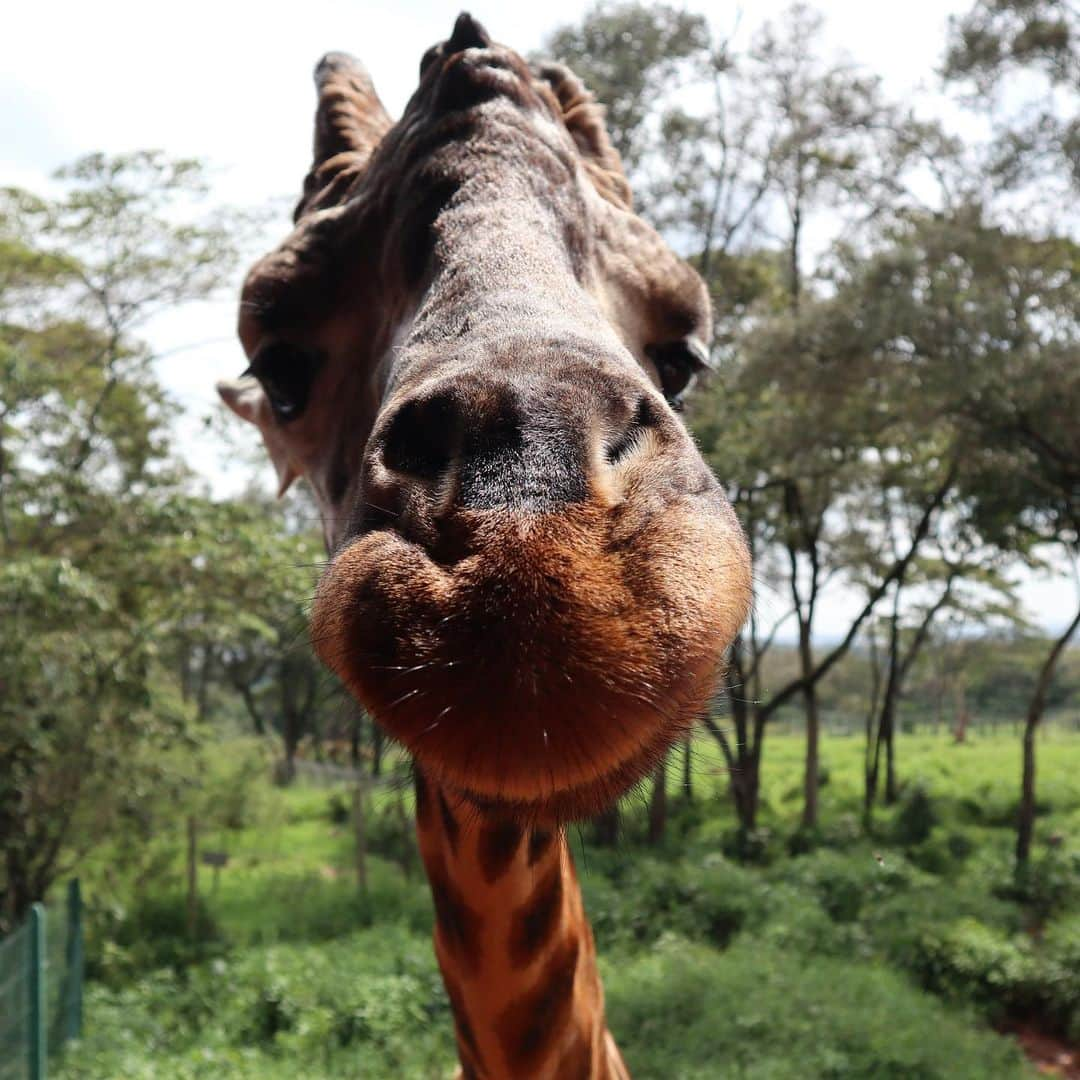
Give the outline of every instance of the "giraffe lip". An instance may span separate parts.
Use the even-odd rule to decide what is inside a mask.
[[[472,555],[450,566],[435,562],[425,548],[394,531],[380,529],[364,534],[338,554],[321,582],[313,612],[312,633],[318,652],[380,724],[443,783],[508,807],[561,806],[566,813],[611,799],[645,775],[665,748],[684,734],[713,692],[724,650],[742,621],[745,586],[737,559],[730,574],[717,528],[699,531],[702,545],[693,576],[666,555],[679,547],[655,525],[625,545],[610,544],[604,507],[576,506],[560,514],[494,521],[477,532]]]

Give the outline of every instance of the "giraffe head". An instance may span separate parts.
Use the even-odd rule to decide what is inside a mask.
[[[742,535],[721,490],[677,415],[678,399],[706,360],[711,318],[704,284],[631,209],[630,191],[593,99],[567,68],[529,65],[463,14],[449,39],[424,54],[418,88],[396,124],[386,114],[363,68],[339,53],[320,62],[314,154],[290,237],[251,269],[243,290],[239,327],[250,373],[219,388],[230,408],[259,426],[283,488],[305,476],[319,501],[331,558],[314,603],[311,635],[322,658],[429,774],[474,801],[532,820],[555,821],[595,812],[643,776],[702,711],[749,604],[749,563]]]

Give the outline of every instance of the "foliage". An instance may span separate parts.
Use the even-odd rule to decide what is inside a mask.
[[[606,125],[613,142],[628,167],[636,167],[645,151],[643,127],[657,98],[672,85],[681,67],[707,53],[710,46],[707,19],[664,4],[655,5],[596,3],[579,25],[566,25],[548,36],[544,46],[544,54],[569,65],[604,105]]]
[[[1024,1075],[1018,1050],[991,1035],[970,1033],[959,1018],[940,1012],[928,999],[888,970],[838,959],[818,958],[808,967],[796,956],[746,940],[721,956],[669,936],[610,983],[609,997],[613,1025],[627,1032],[626,1057],[636,1076],[670,1076],[671,1062],[682,1061],[678,1076],[701,1078],[715,1076],[718,1062],[738,1076],[769,1078],[807,1077],[884,1078],[1020,1077]],[[716,1006],[720,1002],[739,1002],[731,1023],[717,1023]],[[932,1027],[943,1037],[927,1040],[924,1032]]]
[[[1070,720],[1080,673],[1075,651],[1041,638],[1018,612],[1011,576],[1079,551],[1080,247],[1062,199],[1078,181],[1076,6],[1041,0],[975,0],[945,42],[944,76],[988,122],[988,138],[958,137],[889,97],[874,74],[823,49],[821,17],[797,3],[744,44],[719,38],[705,17],[662,5],[601,3],[546,43],[598,93],[643,211],[703,274],[716,307],[715,370],[687,419],[741,517],[755,557],[760,602],[733,653],[729,717],[709,717],[709,740],[695,744],[695,801],[674,800],[664,841],[643,853],[644,815],[625,808],[622,847],[581,853],[582,882],[602,953],[612,1022],[636,1076],[715,1076],[718,1062],[744,1076],[1021,1076],[1019,1051],[986,1026],[1020,1020],[1080,1040],[1080,801]],[[138,337],[154,314],[213,293],[231,273],[245,220],[204,206],[209,187],[199,164],[147,152],[113,158],[93,154],[58,175],[57,197],[0,191],[0,836],[0,930],[76,864],[87,881],[91,987],[87,1041],[64,1064],[66,1076],[431,1076],[447,1071],[453,1052],[449,1011],[430,951],[431,910],[402,790],[377,791],[368,814],[368,888],[356,889],[350,792],[271,789],[269,735],[281,736],[285,779],[304,753],[380,764],[381,738],[322,675],[306,643],[303,613],[323,556],[309,503],[281,510],[255,494],[220,502],[201,494],[170,444],[176,408],[155,378],[153,354]],[[182,822],[188,817],[229,862],[202,881],[194,934],[188,926]],[[836,584],[862,597],[838,642],[821,642],[819,614]],[[1017,748],[996,730],[1026,714],[1022,794]],[[883,751],[886,805],[871,819]],[[1011,109],[1017,72],[1035,97]],[[795,627],[796,648],[776,644],[782,625]],[[1015,866],[1008,834],[1022,822]],[[1036,796],[1035,746],[1044,750]]]
[[[229,246],[220,224],[178,220],[177,208],[201,189],[195,165],[142,154],[114,159],[90,156],[62,175],[67,193],[51,202],[11,188],[0,195],[0,567],[0,833],[7,837],[2,882],[4,915],[12,920],[44,892],[65,861],[137,811],[146,790],[170,783],[158,767],[157,754],[184,732],[187,717],[174,686],[161,678],[160,637],[176,616],[177,591],[200,570],[181,540],[197,529],[198,505],[181,493],[182,473],[167,455],[169,406],[149,369],[151,357],[129,332],[162,305],[205,295],[218,285],[229,261]]]
[[[1016,1044],[990,1032],[990,1021],[1028,1018],[1064,1035],[1076,1022],[1077,895],[1059,886],[1076,878],[1074,847],[1046,849],[1036,861],[1053,905],[1015,891],[1009,856],[1009,822],[971,824],[967,807],[1016,771],[1016,748],[1006,735],[955,747],[944,734],[908,738],[907,750],[939,823],[928,838],[912,847],[895,825],[903,809],[887,812],[872,839],[858,827],[861,763],[858,739],[828,736],[823,744],[831,778],[824,792],[820,847],[793,858],[774,841],[769,865],[737,865],[716,852],[716,839],[733,824],[720,773],[710,765],[711,741],[699,744],[697,795],[676,844],[648,851],[634,843],[578,851],[576,860],[596,934],[612,1027],[636,1076],[714,1076],[718,1066],[764,1076],[1024,1076]],[[76,1077],[201,1076],[428,1076],[450,1070],[453,1054],[450,1017],[430,946],[431,908],[427,886],[418,873],[406,878],[395,853],[402,839],[383,826],[369,833],[369,894],[356,891],[350,826],[330,820],[328,806],[348,799],[345,790],[272,787],[264,768],[239,829],[224,824],[208,840],[231,855],[217,885],[203,879],[201,903],[213,935],[194,949],[185,934],[180,829],[174,828],[172,867],[120,923],[110,922],[102,900],[109,857],[85,877],[94,966],[85,1043],[68,1056],[62,1075]],[[765,818],[776,837],[797,826],[801,742],[776,735],[764,773]],[[1077,735],[1057,733],[1047,753],[1050,831],[1080,820],[1080,788],[1070,764]],[[248,767],[249,744],[233,742],[223,749],[218,783]],[[398,792],[378,790],[369,819],[395,821]],[[626,836],[644,836],[645,807],[625,806]],[[723,1002],[739,1002],[736,1013],[722,1013]],[[170,846],[163,832],[151,846]]]
[[[999,105],[997,90],[1006,86],[1013,89],[1010,114],[998,128],[988,161],[988,170],[995,183],[1014,188],[1033,181],[1048,183],[1063,173],[1075,192],[1080,186],[1080,120],[1075,109],[1080,101],[1080,9],[1069,0],[977,0],[965,15],[950,18],[944,75],[956,83],[972,82],[976,92],[972,103],[976,108]],[[1028,100],[1017,94],[1019,75],[1040,75],[1043,84]]]
[[[112,158],[92,154],[57,175],[63,193],[49,200],[15,188],[0,192],[0,688],[0,830],[7,839],[0,876],[0,921],[15,920],[58,874],[106,834],[146,838],[176,790],[197,775],[191,758],[171,751],[205,736],[212,682],[219,664],[254,711],[271,696],[293,747],[327,701],[327,686],[302,637],[302,602],[311,592],[316,544],[305,531],[283,527],[279,515],[257,501],[216,502],[192,493],[191,480],[169,445],[175,409],[156,380],[153,354],[134,335],[156,312],[214,293],[231,273],[246,217],[200,209],[207,187],[200,165],[148,152]]]

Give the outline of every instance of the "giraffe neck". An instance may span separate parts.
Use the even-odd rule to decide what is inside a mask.
[[[416,772],[418,838],[436,909],[435,950],[453,1012],[462,1077],[490,1080],[561,1078],[580,1080],[628,1080],[628,1074],[606,1026],[602,991],[591,930],[585,917],[579,885],[564,832],[530,828],[489,817]]]

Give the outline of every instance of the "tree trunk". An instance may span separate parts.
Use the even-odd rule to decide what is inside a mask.
[[[246,708],[252,720],[255,734],[260,737],[266,735],[266,726],[262,715],[256,703],[249,684],[245,682],[240,685],[239,689]]]
[[[754,735],[745,766],[746,776],[745,792],[746,804],[746,829],[751,831],[756,829],[756,820],[759,807],[761,765],[765,724],[765,716],[756,707],[754,718]]]
[[[887,726],[885,734],[886,777],[884,797],[885,805],[890,806],[895,805],[899,797],[899,791],[895,760],[896,704],[894,699],[890,706]]]
[[[873,804],[876,798],[877,776],[876,760],[878,711],[881,688],[881,666],[878,653],[877,634],[872,623],[868,633],[870,672],[871,676],[870,696],[865,723],[863,819],[865,826],[870,827]]]
[[[380,777],[382,773],[382,763],[384,748],[384,735],[379,723],[373,720],[372,726],[372,777]]]
[[[367,893],[367,840],[364,804],[365,792],[361,786],[357,785],[353,791],[353,819],[355,843],[355,864],[358,890],[362,893]]]
[[[666,755],[654,772],[652,792],[649,805],[648,820],[648,841],[650,845],[657,846],[662,842],[666,831],[667,814]]]
[[[197,719],[200,724],[205,722],[208,710],[209,693],[211,678],[210,678],[214,657],[213,648],[207,643],[203,648],[199,674],[196,699],[197,705]]]
[[[1047,693],[1059,659],[1068,642],[1080,624],[1079,609],[1063,634],[1055,642],[1041,669],[1027,712],[1023,736],[1022,786],[1016,848],[1016,863],[1018,872],[1025,869],[1029,861],[1033,836],[1036,805],[1036,733],[1044,711]]]
[[[197,825],[196,818],[192,815],[187,818],[187,889],[186,926],[189,939],[193,941],[196,939],[198,924],[198,852]]]
[[[900,581],[897,585],[897,599],[891,618],[889,636],[888,671],[880,709],[873,765],[873,781],[870,808],[877,794],[881,754],[884,749],[886,762],[885,804],[890,805],[896,800],[896,783],[895,764],[892,757],[896,702],[900,688],[901,668],[899,653],[899,598]]]
[[[683,767],[683,793],[685,801],[689,803],[693,801],[692,771],[692,736],[687,736],[684,742]]]
[[[722,745],[729,773],[729,786],[740,829],[750,831],[756,828],[756,816],[758,807],[760,766],[762,747],[760,734],[754,736],[753,743],[741,740],[737,743],[737,750],[733,751],[722,732],[710,719],[705,724]]]
[[[365,716],[363,709],[354,701],[350,697],[348,706],[350,718],[349,733],[350,761],[351,767],[355,770],[359,770],[361,758],[360,750]]]
[[[802,828],[815,828],[818,820],[818,802],[820,765],[819,756],[819,722],[818,703],[815,684],[809,682],[804,691],[806,734],[806,754],[804,780],[804,803],[802,821]]]
[[[618,804],[616,803],[603,813],[593,819],[595,841],[599,846],[612,847],[617,845],[620,829],[620,813]]]

